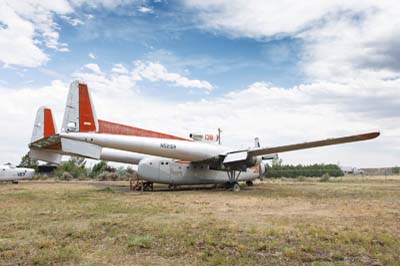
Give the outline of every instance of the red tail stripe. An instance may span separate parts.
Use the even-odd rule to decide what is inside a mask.
[[[154,131],[144,129],[140,128],[116,123],[102,120],[98,120],[99,128],[98,133],[103,133],[121,135],[125,135],[145,137],[147,137],[169,139],[188,141],[192,141],[192,140],[172,135]]]
[[[45,108],[44,111],[44,137],[50,136],[55,134],[55,128],[53,120],[52,113],[51,109]]]
[[[79,83],[79,117],[80,115],[79,124],[80,132],[91,132],[96,131],[96,127],[94,119],[93,112],[92,108],[88,91],[88,88],[86,84]]]

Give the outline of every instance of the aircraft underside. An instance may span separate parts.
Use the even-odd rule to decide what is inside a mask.
[[[249,168],[245,171],[235,171],[217,170],[209,169],[209,165],[205,164],[183,163],[175,160],[158,158],[151,159],[146,159],[140,162],[138,168],[138,173],[141,179],[151,182],[167,184],[180,185],[214,184],[220,184],[254,180],[260,177],[263,172],[259,166]]]

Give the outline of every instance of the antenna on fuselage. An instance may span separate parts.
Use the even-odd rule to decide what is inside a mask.
[[[221,143],[221,133],[222,131],[219,127],[218,130],[218,140],[219,146]]]

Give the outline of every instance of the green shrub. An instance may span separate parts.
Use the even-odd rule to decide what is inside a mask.
[[[328,182],[330,180],[330,176],[329,173],[325,173],[319,180],[321,182]]]
[[[103,161],[101,161],[99,162],[93,166],[89,176],[93,178],[97,177],[101,174],[106,171],[107,167],[108,167],[107,162]]]
[[[68,161],[63,163],[59,166],[57,168],[55,171],[55,175],[60,178],[66,180],[70,180],[68,179],[75,178],[86,177],[87,175],[87,170],[85,167],[85,162],[83,158],[77,158],[73,157]]]

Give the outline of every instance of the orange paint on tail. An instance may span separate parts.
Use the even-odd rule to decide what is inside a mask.
[[[53,121],[52,113],[51,109],[45,108],[44,111],[44,137],[50,136],[55,134],[55,127]]]
[[[88,88],[86,84],[79,83],[79,117],[80,115],[79,124],[80,132],[92,132],[96,130],[96,127],[93,114],[92,108],[88,91]]]

